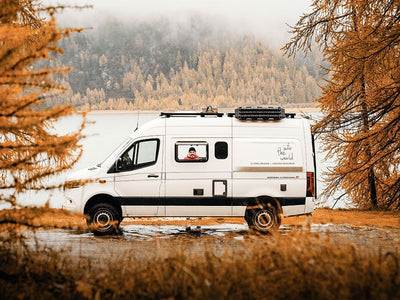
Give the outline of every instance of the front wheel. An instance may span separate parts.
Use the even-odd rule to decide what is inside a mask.
[[[93,206],[89,211],[89,215],[88,224],[91,229],[95,235],[110,235],[115,234],[119,232],[120,217],[115,207],[109,204],[105,203],[101,203]]]
[[[270,232],[271,230],[279,228],[281,221],[281,219],[277,211],[273,206],[266,207],[268,208],[247,209],[245,215],[245,219],[248,224],[250,228],[258,231],[264,233]]]

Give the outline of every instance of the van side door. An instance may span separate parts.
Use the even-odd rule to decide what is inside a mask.
[[[115,190],[119,197],[122,207],[125,211],[126,216],[157,216],[160,197],[161,182],[163,161],[163,136],[143,138],[135,141],[118,159],[116,163],[115,184]]]
[[[167,216],[232,216],[231,156],[231,137],[200,137],[196,138],[190,137],[178,137],[168,136],[166,144],[166,158],[169,158],[166,165],[165,211]]]

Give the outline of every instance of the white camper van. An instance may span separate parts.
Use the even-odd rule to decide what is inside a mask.
[[[286,114],[282,108],[262,107],[238,107],[234,113],[223,114],[209,108],[199,113],[190,112],[162,113],[159,118],[149,122],[137,130],[119,147],[100,164],[78,172],[69,177],[68,181],[91,180],[83,184],[71,185],[65,192],[66,200],[62,207],[88,215],[89,224],[96,234],[104,235],[117,232],[119,224],[124,217],[244,217],[250,227],[262,232],[279,227],[282,215],[287,216],[313,213],[316,194],[314,148],[308,120],[291,114]]]

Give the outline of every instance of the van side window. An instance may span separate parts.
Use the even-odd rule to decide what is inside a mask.
[[[215,145],[215,157],[218,159],[226,159],[228,156],[228,144],[225,142],[216,142]]]
[[[196,162],[208,162],[208,142],[189,142],[183,141],[185,142],[177,142],[175,145],[175,161],[185,163]]]
[[[155,164],[157,160],[159,148],[159,139],[150,139],[136,142],[127,150],[120,157],[117,162],[117,171],[129,171],[149,166]]]

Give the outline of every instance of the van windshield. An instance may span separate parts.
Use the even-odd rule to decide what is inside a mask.
[[[122,151],[122,149],[123,149],[129,145],[127,144],[131,144],[133,140],[133,139],[129,137],[128,139],[124,141],[114,150],[109,154],[106,157],[101,163],[97,164],[97,167],[101,167],[104,162],[106,162],[110,157],[114,155],[114,153],[118,153]]]

